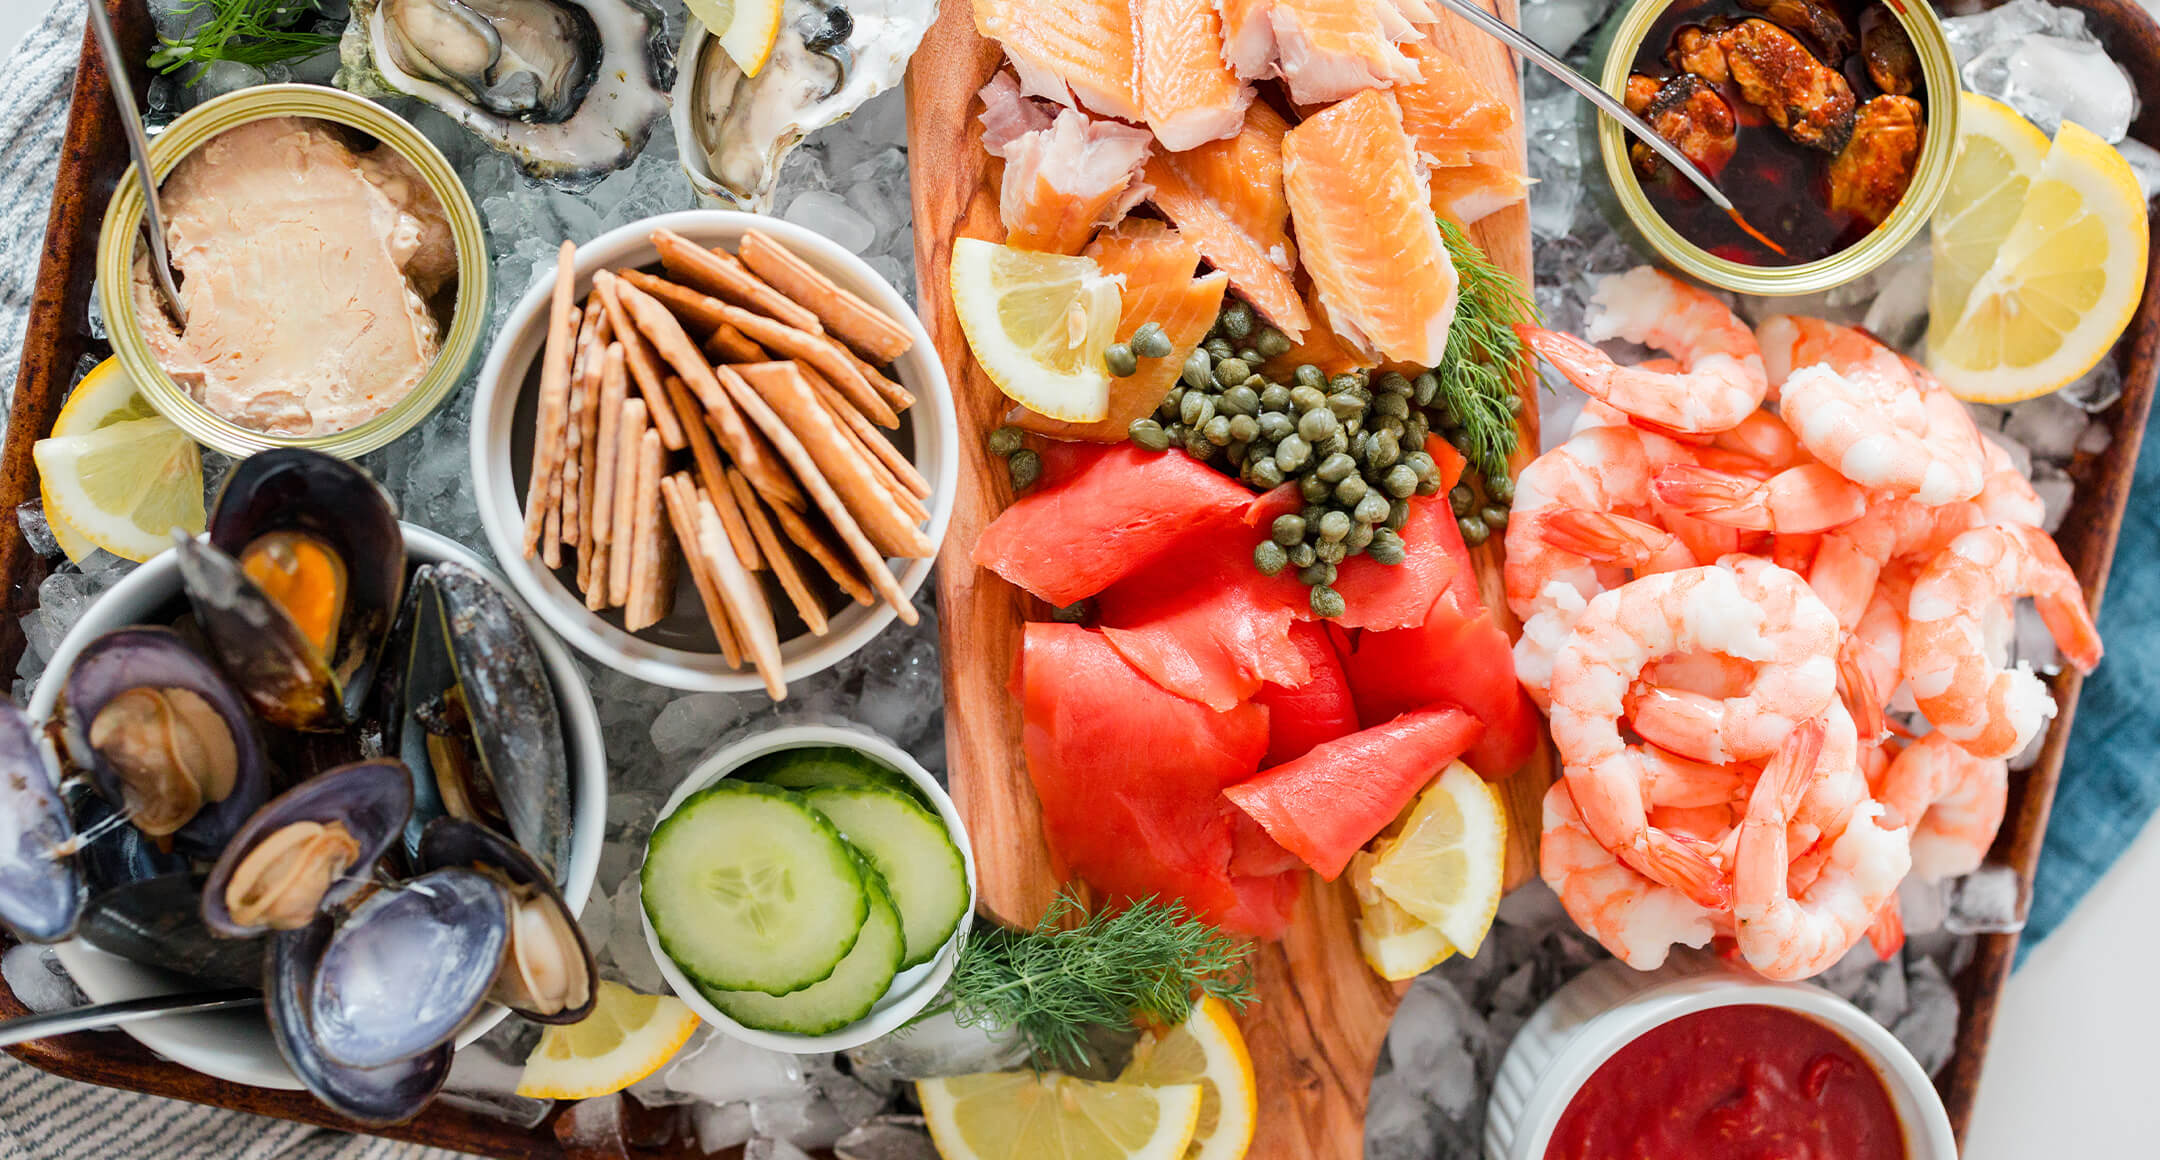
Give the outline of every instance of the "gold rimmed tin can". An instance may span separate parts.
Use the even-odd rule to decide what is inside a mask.
[[[379,448],[411,429],[443,402],[466,373],[478,349],[488,312],[489,270],[487,245],[478,210],[445,156],[410,123],[373,102],[338,89],[306,84],[273,84],[244,89],[206,102],[183,115],[151,142],[151,166],[161,183],[187,155],[219,134],[240,125],[274,117],[311,118],[342,125],[397,152],[415,167],[442,205],[457,251],[457,283],[434,361],[406,396],[377,416],[339,432],[314,436],[283,436],[234,423],[204,406],[159,366],[138,323],[131,285],[144,217],[144,198],[132,167],[122,175],[103,221],[96,260],[98,300],[115,355],[153,407],[200,443],[237,458],[274,447],[305,447],[350,459]]]
[[[1926,134],[1911,182],[1890,217],[1859,241],[1824,258],[1794,266],[1756,266],[1713,255],[1682,236],[1654,207],[1639,183],[1628,154],[1628,134],[1615,119],[1591,113],[1602,172],[1601,203],[1629,233],[1679,271],[1711,285],[1738,292],[1764,296],[1792,296],[1818,292],[1854,280],[1882,264],[1920,234],[1948,186],[1957,146],[1960,84],[1955,60],[1933,8],[1924,0],[1885,0],[1885,7],[1902,25],[1920,61],[1928,114]],[[1666,11],[1688,0],[1634,0],[1607,22],[1593,49],[1592,74],[1607,91],[1620,96],[1643,40]]]

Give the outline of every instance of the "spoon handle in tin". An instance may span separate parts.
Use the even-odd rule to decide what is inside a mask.
[[[148,237],[153,253],[153,265],[159,286],[179,321],[185,324],[186,311],[173,276],[156,179],[152,171],[149,144],[118,41],[103,0],[86,0],[89,21],[95,33],[114,102],[118,108],[138,179],[143,187]]]

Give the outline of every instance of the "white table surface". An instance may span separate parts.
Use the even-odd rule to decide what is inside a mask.
[[[2160,1092],[2153,1091],[2155,1045],[2160,1043],[2160,987],[2151,965],[2160,961],[2160,921],[2151,900],[2160,897],[2160,829],[2151,827],[2076,912],[2012,980],[1998,1016],[1966,1160],[2030,1160],[2070,1146],[2075,1155],[2149,1156],[2160,1128]],[[40,17],[44,6],[31,0],[0,0],[0,52],[11,48]]]

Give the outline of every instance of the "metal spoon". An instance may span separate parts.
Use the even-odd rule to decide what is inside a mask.
[[[1609,93],[1503,21],[1480,7],[1476,0],[1440,0],[1444,6],[1488,34],[1502,41],[1620,122],[1692,182],[1719,208],[1733,213],[1733,203],[1719,191],[1714,182],[1679,149]]]
[[[118,41],[103,0],[86,0],[89,18],[99,44],[100,54],[115,104],[120,113],[134,163],[134,170],[144,190],[147,232],[153,256],[153,272],[172,312],[184,327],[188,317],[179,291],[167,246],[164,220],[160,207],[158,185],[152,171],[148,141]]]
[[[83,1031],[96,1030],[173,1014],[201,1013],[257,1006],[262,1002],[260,993],[244,988],[192,992],[93,1005],[0,1021],[0,1047],[8,1047],[33,1040]]]

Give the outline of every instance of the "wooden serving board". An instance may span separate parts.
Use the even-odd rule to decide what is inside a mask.
[[[979,868],[981,904],[994,918],[1020,926],[1034,923],[1062,884],[1052,870],[1022,752],[1020,710],[1006,688],[1025,621],[1045,619],[1047,607],[969,560],[982,530],[1012,499],[1008,473],[984,443],[1011,405],[973,361],[952,308],[948,280],[953,238],[1002,239],[995,182],[980,143],[977,93],[1003,60],[999,46],[978,36],[966,0],[946,0],[940,18],[913,61],[908,86],[919,304],[923,321],[945,358],[959,412],[961,467],[955,510],[938,572],[948,728],[947,761],[953,795],[968,823]],[[1240,1020],[1256,1067],[1261,1111],[1254,1160],[1349,1160],[1362,1154],[1366,1099],[1378,1053],[1403,989],[1379,980],[1361,960],[1353,930],[1357,906],[1345,878],[1330,886],[1310,875],[1297,918],[1284,940],[1263,947],[1257,961],[1258,1001]],[[1509,887],[1534,874],[1539,800],[1551,777],[1548,751],[1504,786],[1514,826],[1509,845]],[[1450,15],[1439,42],[1492,90],[1522,108],[1514,64],[1506,48]],[[1501,266],[1528,282],[1532,265],[1526,207],[1518,206],[1478,222],[1473,236]],[[1496,540],[1477,554],[1486,601],[1503,615]],[[1524,383],[1526,429],[1517,462],[1531,459],[1536,446],[1534,381]],[[1514,166],[1523,164],[1520,123],[1509,145]],[[1515,0],[1499,0],[1498,13],[1513,22]]]

